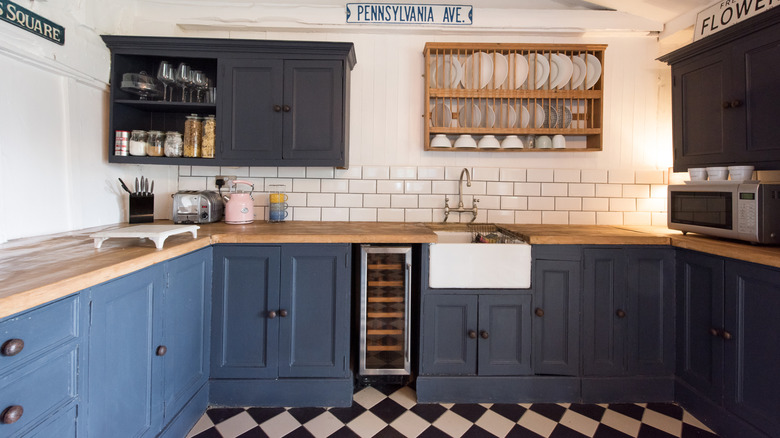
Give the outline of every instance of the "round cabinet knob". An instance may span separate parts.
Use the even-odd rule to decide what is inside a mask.
[[[269,311],[267,315],[269,319],[274,319],[277,315],[278,314],[274,311]]]
[[[468,333],[468,337],[471,339],[475,339],[477,338],[477,334],[476,331],[472,330],[469,330]]]
[[[489,338],[489,334],[488,332],[483,330],[483,331],[480,332],[480,336],[484,339],[488,339]]]
[[[279,315],[282,317],[287,317],[288,315],[288,311],[286,309],[282,309],[279,311]]]
[[[738,100],[733,100],[731,103],[731,107],[733,108],[737,108],[742,106],[742,101]]]
[[[2,414],[2,423],[7,424],[12,424],[18,421],[22,417],[24,410],[22,406],[17,405],[13,405],[5,409]]]
[[[616,312],[616,315],[617,317],[622,319],[623,318],[626,316],[626,312],[624,310],[620,309],[619,308]]]
[[[722,107],[725,109],[727,109],[731,107],[731,102],[725,101],[727,102],[723,102]]]
[[[732,334],[725,330],[724,329],[721,333],[721,337],[725,340],[730,340],[733,338]]]
[[[159,356],[164,356],[167,352],[167,347],[163,345],[161,345],[157,347],[156,351],[156,355]]]
[[[714,328],[710,328],[709,331],[709,333],[713,336],[717,336],[719,335],[719,331],[718,330]]]
[[[291,107],[288,105],[284,105],[283,107],[283,111],[285,112],[289,112],[291,111]]]
[[[273,105],[273,108],[275,112],[281,112],[282,108],[280,105]]]
[[[544,310],[540,308],[536,308],[534,312],[537,317],[543,317],[544,315]]]
[[[21,339],[11,339],[3,343],[0,353],[4,356],[13,356],[19,354],[23,350],[24,346],[24,341]]]

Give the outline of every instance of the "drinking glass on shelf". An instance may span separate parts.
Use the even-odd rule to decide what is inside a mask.
[[[171,85],[175,83],[175,73],[173,68],[171,64],[167,61],[163,60],[160,64],[157,74],[157,78],[163,83],[164,91],[163,97],[162,101],[171,101],[173,92],[171,93],[171,97],[169,100],[167,96],[167,91],[168,85]]]
[[[182,90],[181,95],[181,102],[186,102],[186,89],[190,80],[191,70],[189,65],[185,63],[180,63],[177,69],[175,76],[175,80],[178,85]]]
[[[201,71],[194,70],[192,73],[193,86],[196,92],[196,97],[193,101],[199,102],[203,102],[202,94],[202,90],[204,90],[204,87],[207,87],[207,80],[205,74]]]

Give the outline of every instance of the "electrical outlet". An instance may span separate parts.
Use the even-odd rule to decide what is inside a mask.
[[[217,188],[221,188],[226,185],[228,181],[234,181],[238,178],[235,176],[219,175],[215,176],[215,185]]]

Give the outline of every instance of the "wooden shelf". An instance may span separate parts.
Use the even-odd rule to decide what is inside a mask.
[[[397,281],[368,281],[368,287],[402,287],[404,286],[404,282],[403,280],[399,280]]]
[[[366,351],[403,351],[404,347],[403,345],[399,345],[397,346],[368,346],[366,347]]]
[[[367,297],[367,301],[370,303],[375,302],[386,302],[397,303],[404,302],[404,297],[400,296],[402,297]]]
[[[378,330],[380,329],[375,330],[369,329],[365,331],[367,335],[383,335],[381,336],[388,335],[399,335],[403,334],[403,330],[387,329],[389,330]]]

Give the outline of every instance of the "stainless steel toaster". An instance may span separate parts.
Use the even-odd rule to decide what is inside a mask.
[[[224,210],[224,204],[221,197],[217,192],[211,191],[180,191],[172,195],[173,199],[173,212],[172,217],[174,223],[209,223],[216,222],[222,219]]]

